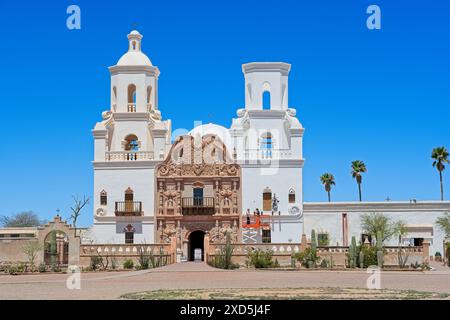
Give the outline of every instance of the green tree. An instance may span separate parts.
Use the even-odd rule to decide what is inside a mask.
[[[441,201],[445,200],[444,199],[443,182],[443,176],[442,174],[445,168],[444,162],[445,163],[449,163],[449,162],[448,158],[449,154],[446,148],[442,146],[443,147],[437,147],[432,150],[431,158],[434,160],[432,164],[438,171],[439,172],[440,182]]]
[[[381,242],[383,242],[390,238],[394,235],[396,231],[395,226],[396,224],[392,222],[390,218],[386,216],[381,213],[370,213],[361,215],[361,227],[364,231],[364,232],[373,236],[381,237]]]
[[[446,213],[441,217],[439,217],[436,221],[436,223],[438,226],[445,234],[446,239],[450,239],[450,215],[447,213]]]
[[[323,173],[320,178],[321,182],[324,186],[326,193],[327,191],[328,197],[328,201],[331,202],[331,189],[334,184],[335,186],[335,182],[333,174],[329,173]]]
[[[367,171],[365,163],[359,160],[354,160],[356,161],[352,161],[351,166],[352,172],[351,170],[352,177],[357,180],[356,181],[358,186],[359,200],[361,203],[362,199],[361,185],[362,181],[362,173],[368,172]]]
[[[22,247],[22,249],[23,253],[27,256],[29,265],[31,269],[32,273],[35,269],[35,261],[37,256],[39,252],[43,250],[43,246],[37,241],[27,241]]]
[[[11,216],[0,216],[0,224],[4,227],[35,227],[40,226],[46,223],[44,220],[40,220],[38,216],[38,215],[31,211],[25,211],[13,215]]]

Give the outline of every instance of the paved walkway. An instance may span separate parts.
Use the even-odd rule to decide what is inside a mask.
[[[369,274],[363,271],[317,271],[309,270],[299,271],[233,270],[229,271],[212,268],[202,263],[180,263],[156,269],[136,271],[85,273],[81,274],[81,290],[69,290],[66,286],[67,274],[41,274],[16,276],[0,275],[0,299],[116,299],[126,293],[163,289],[232,288],[271,288],[332,287],[365,288]],[[423,291],[450,293],[450,268],[425,272],[381,272],[381,288],[400,289],[409,289]]]

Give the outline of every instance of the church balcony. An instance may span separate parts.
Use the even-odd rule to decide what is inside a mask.
[[[127,111],[130,112],[136,112],[136,104],[134,103],[128,103],[127,106]]]
[[[258,150],[249,150],[244,152],[245,159],[275,159],[273,160],[282,159],[291,159],[292,157],[292,152],[289,150],[278,150],[264,149],[260,149]]]
[[[214,197],[182,197],[182,215],[214,215]]]
[[[154,159],[154,152],[140,151],[107,151],[105,155],[106,162],[107,161],[129,161],[146,160],[150,160]]]
[[[118,216],[142,216],[142,202],[140,201],[121,201],[119,202],[115,202],[115,215]]]

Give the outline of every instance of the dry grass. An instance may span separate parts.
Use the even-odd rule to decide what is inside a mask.
[[[345,300],[349,299],[364,300],[396,300],[439,299],[448,299],[449,295],[445,294],[407,290],[395,290],[387,289],[375,290],[351,288],[335,288],[330,287],[326,288],[289,288],[275,289],[271,288],[249,289],[199,289],[177,290],[160,290],[126,294],[120,297],[124,299],[145,300],[212,300],[216,299],[225,300],[303,300]]]

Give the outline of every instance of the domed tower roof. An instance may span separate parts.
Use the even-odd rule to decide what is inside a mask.
[[[138,31],[134,30],[128,34],[129,48],[128,52],[121,57],[117,63],[117,66],[153,66],[150,60],[141,50],[141,41],[143,37]]]

